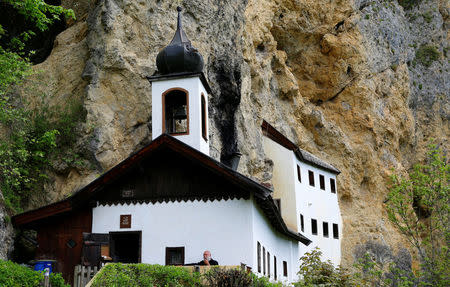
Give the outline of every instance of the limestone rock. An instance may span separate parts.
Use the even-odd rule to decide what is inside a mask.
[[[354,247],[374,239],[394,248],[407,244],[387,219],[383,204],[387,189],[387,181],[392,167],[403,173],[424,156],[428,139],[434,137],[445,151],[449,151],[449,66],[446,52],[448,48],[448,1],[421,1],[418,7],[406,10],[395,1],[257,0],[239,1],[188,0],[180,2],[184,8],[184,27],[194,45],[204,55],[205,72],[213,90],[210,100],[210,135],[211,155],[218,160],[237,150],[243,153],[239,171],[269,185],[273,163],[264,155],[260,125],[264,118],[301,147],[332,164],[342,171],[338,178],[338,192],[344,223],[342,246],[344,266],[352,264]],[[78,21],[58,36],[54,50],[48,59],[37,67],[49,75],[43,86],[55,103],[64,102],[67,93],[82,99],[87,116],[80,124],[81,136],[75,148],[86,149],[93,166],[85,169],[75,168],[64,174],[55,176],[55,183],[48,188],[56,199],[76,190],[150,141],[151,137],[151,89],[146,77],[154,73],[156,55],[170,40],[176,28],[176,1],[112,0],[62,1],[81,15]],[[435,46],[441,57],[427,68],[416,59],[416,51],[424,44]]]

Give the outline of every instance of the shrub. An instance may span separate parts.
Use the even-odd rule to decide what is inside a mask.
[[[252,286],[253,281],[251,276],[245,272],[241,270],[237,269],[230,269],[212,268],[209,272],[205,274],[205,278],[208,286],[215,287],[229,287],[233,286],[248,287]]]
[[[91,287],[122,286],[132,287],[134,286],[139,287],[168,286],[172,287],[191,286],[201,286],[200,275],[196,273],[190,273],[187,269],[171,266],[167,266],[143,264],[127,264],[116,263],[112,264],[109,264],[104,267],[95,279]]]
[[[439,59],[440,55],[439,51],[438,50],[435,46],[429,45],[422,45],[416,52],[415,59],[421,64],[426,67],[429,67],[435,61]]]
[[[419,5],[421,1],[422,0],[398,0],[399,5],[403,7],[405,9],[411,9],[415,6]]]
[[[44,278],[43,273],[35,271],[25,266],[14,263],[10,261],[6,261],[0,260],[0,286],[5,287],[39,287]],[[70,285],[65,284],[64,280],[60,274],[56,273],[52,273],[50,276],[50,283],[52,287],[70,287]]]

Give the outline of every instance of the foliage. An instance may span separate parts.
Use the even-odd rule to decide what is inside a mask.
[[[111,286],[115,287],[124,286],[137,286],[142,287],[151,286],[168,286],[172,287],[185,286],[211,287],[226,286],[233,287],[237,286],[242,287],[248,286],[255,287],[281,287],[282,283],[270,283],[268,279],[264,277],[258,278],[256,275],[247,273],[237,269],[223,269],[219,267],[215,267],[203,275],[196,272],[192,272],[182,267],[154,265],[146,264],[129,264],[113,263],[105,266],[95,278],[92,287],[96,287]]]
[[[245,272],[239,269],[229,269],[217,268],[213,268],[205,274],[205,281],[207,282],[207,286],[216,287],[239,286],[243,287],[247,287],[252,286],[253,281],[251,276]]]
[[[443,152],[434,145],[430,144],[426,163],[416,165],[408,177],[392,175],[392,184],[388,195],[386,207],[389,219],[400,232],[404,234],[417,251],[422,266],[419,275],[422,285],[435,286],[450,286],[450,257],[448,246],[450,239],[450,205],[449,182],[449,166]]]
[[[127,286],[132,287],[134,286],[139,287],[168,286],[172,287],[185,286],[201,286],[200,275],[196,273],[191,273],[186,269],[173,266],[166,266],[143,264],[127,264],[116,263],[112,264],[109,264],[103,267],[91,286],[94,287],[101,287],[105,286],[112,287]]]
[[[438,50],[435,46],[429,45],[422,45],[416,52],[415,57],[416,61],[417,61],[424,66],[427,67],[431,66],[433,62],[438,60],[440,56],[440,54]]]
[[[297,287],[328,286],[356,286],[351,284],[351,279],[349,275],[339,268],[334,267],[334,265],[330,261],[322,262],[321,258],[322,252],[317,248],[309,252],[305,253],[305,255],[300,258],[301,263],[300,268],[298,273],[300,280],[293,285]]]
[[[400,5],[405,9],[411,9],[416,6],[418,6],[422,0],[398,0],[399,5]]]
[[[13,38],[7,48],[0,46],[0,132],[1,136],[0,141],[0,188],[3,194],[6,207],[10,214],[22,211],[22,207],[32,195],[32,191],[39,190],[47,178],[46,174],[51,156],[63,146],[69,145],[75,138],[74,128],[82,111],[81,105],[76,103],[68,104],[69,108],[65,109],[43,105],[41,110],[32,110],[25,108],[22,100],[12,96],[12,92],[24,79],[32,74],[31,65],[21,52],[25,46],[26,41],[33,35],[33,31],[23,32],[21,38]],[[62,15],[73,18],[73,11],[57,6],[48,5],[42,0],[5,0],[4,2],[15,8],[18,13],[22,14],[41,31],[45,30]],[[4,28],[0,26],[0,37],[9,33]]]
[[[44,277],[43,273],[35,271],[25,266],[14,263],[10,261],[6,261],[0,260],[0,286],[5,287],[36,287],[41,286],[41,282],[43,281]],[[50,276],[50,283],[52,287],[69,287],[71,285],[65,284],[64,280],[60,274],[54,274],[53,272]]]
[[[56,6],[48,4],[43,0],[3,0],[3,2],[10,5],[18,13],[24,16],[25,20],[30,23],[31,29],[23,31],[14,31],[19,34],[15,36],[8,35],[8,31],[0,25],[0,39],[2,35],[11,36],[8,43],[5,43],[4,49],[19,54],[23,56],[23,51],[28,40],[29,40],[37,34],[32,30],[35,28],[39,31],[43,32],[49,28],[49,26],[62,17],[76,19],[73,10],[64,8],[60,6]]]
[[[61,154],[64,146],[68,146],[75,138],[74,128],[80,117],[81,105],[75,102],[66,109],[44,106],[31,110],[13,104],[6,96],[0,99],[0,125],[3,129],[4,135],[0,140],[0,187],[3,193],[6,207],[11,214],[22,211],[22,207],[26,204],[33,194],[42,189],[42,185],[46,181],[51,159]]]

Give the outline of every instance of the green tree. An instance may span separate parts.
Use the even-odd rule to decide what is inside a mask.
[[[34,34],[31,30],[22,32],[19,36],[12,38],[7,44],[3,41],[0,47],[0,188],[2,192],[5,204],[10,214],[21,211],[23,204],[30,196],[33,190],[47,178],[45,172],[49,162],[49,157],[56,147],[58,135],[62,133],[71,134],[72,125],[68,123],[63,127],[60,121],[55,120],[55,113],[50,113],[46,110],[30,110],[25,107],[24,102],[17,94],[13,93],[15,87],[21,84],[24,79],[32,74],[31,64],[23,51],[27,42]],[[29,22],[41,31],[46,31],[55,20],[59,20],[61,16],[74,17],[73,11],[58,6],[48,5],[42,0],[1,0],[11,6],[20,14],[24,15]],[[8,31],[0,25],[0,40]]]
[[[449,173],[449,168],[447,160],[442,151],[431,143],[425,164],[416,164],[407,177],[392,175],[392,182],[386,203],[386,207],[389,219],[393,224],[407,239],[416,250],[421,267],[418,278],[423,286],[450,286],[450,265],[448,245],[450,241],[449,224],[450,217]]]

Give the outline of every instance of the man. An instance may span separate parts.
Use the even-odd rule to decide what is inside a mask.
[[[197,265],[210,266],[214,265],[218,265],[218,262],[211,258],[211,254],[210,251],[206,250],[203,254],[203,260],[198,263],[197,264]]]

